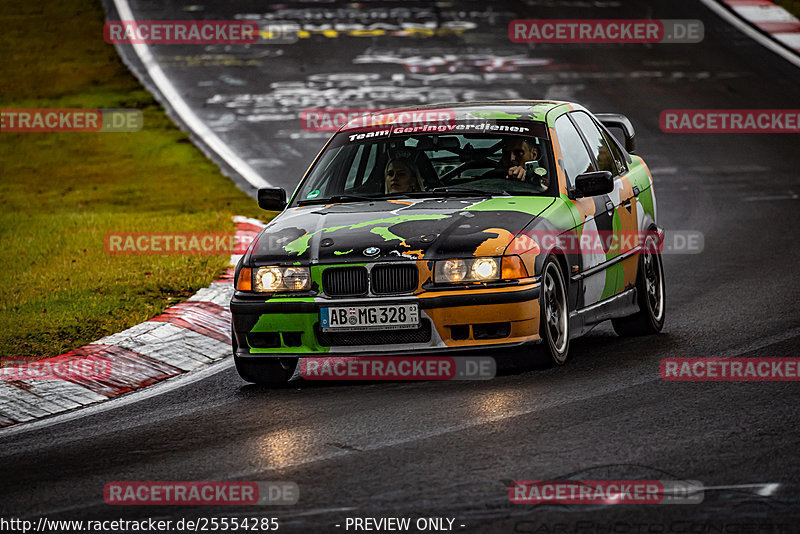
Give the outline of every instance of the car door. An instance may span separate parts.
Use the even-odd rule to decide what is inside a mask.
[[[579,259],[579,264],[569,266],[571,280],[578,288],[573,308],[578,309],[597,303],[608,296],[606,272],[604,266],[608,260],[608,253],[604,248],[594,246],[594,242],[586,244],[582,239],[574,241],[573,254],[577,248],[580,255],[570,255],[571,258]],[[569,192],[574,189],[575,179],[579,174],[597,171],[596,163],[582,136],[568,113],[557,118],[554,125],[557,142],[560,152],[560,163],[566,177],[566,187]],[[585,197],[569,200],[568,204],[572,209],[576,225],[573,231],[579,236],[586,238],[597,237],[603,231],[612,231],[613,205],[608,203],[611,197],[607,196]],[[614,280],[614,289],[616,289],[616,280]]]
[[[637,230],[638,229],[635,196],[621,152],[609,134],[585,111],[576,111],[569,114],[581,133],[591,154],[597,170],[611,172],[614,177],[614,190],[606,197],[602,197],[604,205],[614,207],[606,210],[607,215],[602,222],[598,221],[598,230],[610,232],[613,238],[607,253],[606,285],[604,292],[604,298],[620,293],[627,287],[632,287],[635,282],[636,258],[631,253],[636,244]]]

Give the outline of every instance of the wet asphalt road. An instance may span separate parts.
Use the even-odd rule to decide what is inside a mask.
[[[559,369],[537,369],[526,363],[524,351],[500,359],[500,376],[488,382],[453,382],[296,384],[290,389],[271,390],[243,384],[228,361],[178,389],[155,388],[142,399],[47,427],[0,432],[1,506],[3,517],[81,519],[213,517],[278,517],[282,531],[341,532],[347,517],[449,517],[460,532],[617,532],[745,532],[743,525],[773,526],[773,532],[797,530],[800,517],[800,390],[795,383],[670,383],[659,379],[658,361],[669,356],[800,356],[800,285],[797,280],[800,251],[795,234],[800,186],[797,136],[771,134],[685,135],[661,133],[657,122],[660,110],[674,108],[800,108],[800,71],[736,31],[696,2],[600,2],[531,0],[525,3],[495,2],[489,18],[484,1],[442,5],[437,20],[476,20],[476,27],[459,35],[412,38],[320,37],[244,50],[154,49],[166,71],[206,122],[272,184],[292,188],[327,135],[303,131],[297,113],[309,107],[372,107],[469,98],[559,98],[577,101],[597,112],[624,112],[637,128],[638,150],[655,175],[660,224],[668,229],[702,231],[705,245],[702,254],[666,254],[667,324],[660,336],[622,340],[605,324],[573,343],[569,363]],[[702,19],[706,32],[704,43],[691,45],[510,45],[505,32],[512,18],[618,18]],[[103,484],[117,480],[284,480],[298,483],[301,501],[285,507],[110,507],[102,501]],[[506,491],[512,479],[696,479],[709,488],[701,505],[538,506],[510,504]],[[210,20],[241,14],[274,14],[277,9],[243,2],[212,5],[136,2],[131,5],[139,18],[182,18],[198,12]],[[298,17],[327,12],[353,23],[359,17],[331,2],[283,4],[299,11],[275,15]],[[486,73],[472,56],[507,57],[508,72]],[[445,54],[457,55],[453,73],[421,60]],[[369,2],[360,11],[377,15],[390,3]],[[411,72],[402,63],[421,65],[429,72]],[[412,11],[407,21],[426,14]]]

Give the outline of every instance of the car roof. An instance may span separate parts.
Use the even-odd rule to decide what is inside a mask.
[[[570,102],[549,100],[500,100],[498,101],[480,101],[449,103],[441,103],[418,106],[390,108],[376,111],[370,115],[377,116],[384,116],[393,114],[423,112],[429,113],[439,111],[450,114],[451,118],[457,122],[479,119],[497,120],[505,119],[523,121],[546,122],[546,116],[548,112],[560,106],[568,106],[568,108],[581,108],[581,106]],[[363,125],[357,119],[353,119],[340,128],[340,131],[346,131]]]

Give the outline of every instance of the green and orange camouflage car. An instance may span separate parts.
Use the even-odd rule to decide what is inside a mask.
[[[450,104],[390,110],[358,118],[338,130],[322,149],[287,203],[284,189],[268,188],[257,191],[261,208],[282,211],[257,236],[235,269],[235,293],[231,301],[233,353],[238,373],[247,381],[276,384],[288,381],[302,357],[357,355],[376,356],[463,354],[476,349],[495,351],[518,346],[563,365],[572,339],[609,318],[620,335],[654,334],[662,329],[665,311],[665,290],[652,177],[642,158],[634,155],[634,130],[624,115],[594,115],[575,103],[545,101],[504,101]],[[607,128],[621,130],[622,145]]]

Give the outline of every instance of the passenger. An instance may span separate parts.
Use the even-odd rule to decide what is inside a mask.
[[[385,170],[385,193],[402,193],[423,191],[424,187],[420,172],[417,166],[412,159],[404,157],[390,159]]]

